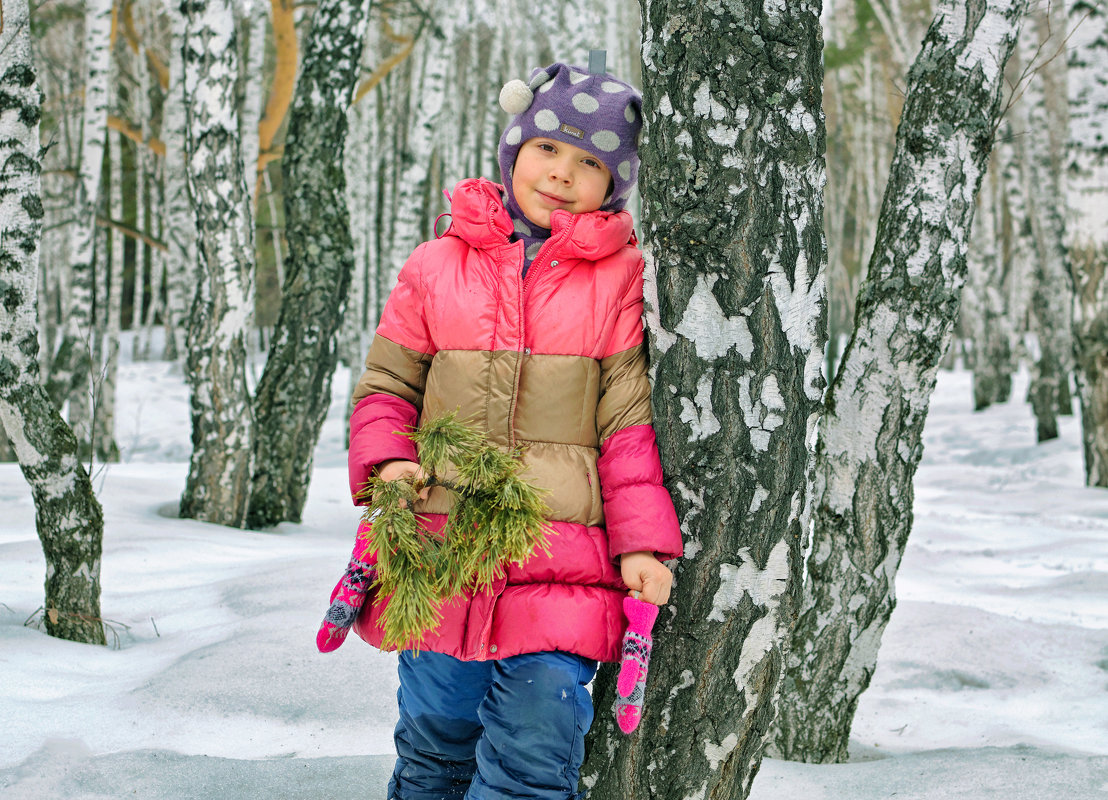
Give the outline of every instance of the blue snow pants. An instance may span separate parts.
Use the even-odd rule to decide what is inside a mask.
[[[499,660],[465,662],[444,654],[423,651],[417,656],[406,650],[399,655],[399,719],[394,736],[398,757],[388,791],[388,800],[504,800],[522,798],[538,800],[570,800],[578,797],[577,788],[584,751],[584,738],[593,718],[592,700],[585,687],[595,674],[597,662],[567,653],[551,652],[524,654]]]

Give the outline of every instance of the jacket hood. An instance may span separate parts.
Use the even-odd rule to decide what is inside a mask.
[[[451,197],[451,226],[446,235],[456,235],[474,248],[487,250],[506,245],[513,231],[512,220],[502,201],[503,187],[484,178],[462,180],[457,184]],[[610,255],[633,241],[633,221],[627,211],[612,212],[596,211],[575,215],[557,208],[551,215],[551,239],[565,238],[558,250],[563,257],[576,257],[594,261]]]

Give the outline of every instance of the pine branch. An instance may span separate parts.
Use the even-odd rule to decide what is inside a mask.
[[[504,575],[510,563],[523,564],[537,549],[549,555],[547,511],[539,490],[519,477],[524,468],[521,448],[502,451],[481,434],[458,420],[455,412],[423,422],[419,430],[406,434],[417,444],[427,481],[417,484],[409,478],[387,481],[372,477],[358,496],[369,501],[362,519],[372,525],[366,548],[377,553],[377,594],[388,602],[382,613],[383,647],[417,648],[420,640],[441,623],[441,604],[466,593],[485,591]],[[428,531],[412,509],[421,489],[431,485],[444,488],[455,498],[444,529],[438,535]],[[455,482],[439,477],[452,469],[459,475]]]

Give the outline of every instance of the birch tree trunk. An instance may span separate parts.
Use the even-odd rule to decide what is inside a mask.
[[[1063,397],[1069,399],[1068,378],[1072,347],[1071,330],[1072,283],[1065,269],[1063,202],[1061,183],[1061,152],[1066,124],[1064,110],[1051,94],[1056,92],[1065,97],[1065,73],[1058,74],[1058,67],[1064,67],[1063,58],[1048,60],[1050,41],[1048,22],[1039,10],[1031,13],[1019,45],[1025,68],[1034,69],[1022,98],[1026,108],[1026,129],[1023,139],[1031,236],[1035,269],[1031,310],[1040,353],[1031,370],[1030,398],[1037,424],[1037,440],[1041,442],[1058,438],[1057,416]]]
[[[808,580],[792,642],[773,751],[786,758],[814,762],[844,761],[855,708],[874,671],[880,640],[895,604],[894,580],[912,523],[913,478],[922,453],[921,435],[940,362],[950,343],[966,271],[966,254],[974,208],[999,114],[1004,65],[1012,50],[1028,0],[942,0],[909,76],[908,89],[870,267],[858,297],[855,330],[824,404],[814,475],[815,511]]]
[[[644,237],[648,282],[654,384],[652,396],[663,466],[685,536],[685,557],[678,562],[672,604],[660,615],[640,731],[629,739],[620,734],[609,711],[614,697],[614,669],[603,670],[593,689],[598,713],[588,740],[583,782],[595,800],[638,798],[744,799],[759,766],[784,668],[786,642],[800,596],[803,540],[808,527],[810,449],[824,383],[822,376],[825,314],[825,256],[821,191],[824,183],[821,38],[818,3],[731,3],[713,7],[691,0],[643,0],[643,69],[645,133],[641,148]]]
[[[426,30],[412,55],[410,97],[404,101],[410,103],[409,114],[410,125],[399,155],[400,166],[397,179],[394,228],[391,244],[388,285],[391,289],[402,266],[415,247],[430,237],[430,226],[434,219],[428,219],[428,197],[440,189],[430,184],[430,168],[439,135],[439,126],[443,125],[447,72],[450,60],[453,30],[449,14],[444,19],[443,34],[441,38]]]
[[[999,237],[1003,240],[1008,279],[1005,289],[1007,310],[1007,318],[1012,324],[1012,356],[1014,365],[1031,360],[1026,341],[1026,335],[1030,329],[1030,311],[1034,287],[1035,249],[1030,233],[1029,206],[1024,176],[1026,170],[1025,137],[1015,132],[1027,130],[1019,123],[1026,118],[1026,108],[1018,102],[1007,113],[999,129],[1000,138],[994,151],[999,160],[999,176],[1002,186],[1003,198],[1001,206]],[[1017,59],[1013,54],[1007,71],[1011,85],[1019,78],[1011,67]]]
[[[1086,485],[1108,487],[1108,230],[1104,210],[1108,205],[1108,10],[1103,3],[1079,1],[1070,6],[1070,28],[1077,27],[1070,40],[1068,89],[1070,130],[1066,148],[1068,256],[1076,291],[1074,310],[1075,368],[1081,409]]]
[[[985,178],[974,221],[968,258],[968,273],[963,302],[966,307],[962,315],[974,346],[973,393],[975,410],[983,410],[994,403],[1007,401],[1011,390],[1011,334],[1003,294],[1004,268],[997,222],[999,187],[999,159],[994,158]]]
[[[157,235],[162,242],[161,232],[155,230],[155,220],[159,220],[161,211],[156,197],[159,184],[157,173],[158,162],[153,156],[151,149],[151,84],[157,80],[150,67],[144,50],[141,57],[134,62],[139,84],[135,103],[136,113],[140,122],[141,142],[137,148],[136,161],[136,224],[142,231]],[[136,241],[136,269],[143,264],[149,265],[149,301],[144,303],[142,314],[133,313],[131,328],[133,335],[133,360],[150,360],[152,334],[155,317],[162,309],[161,290],[163,274],[163,262],[158,249]],[[147,8],[135,9],[139,15],[140,35],[144,40],[154,34],[149,20],[155,11]]]
[[[299,522],[309,487],[314,450],[331,398],[331,381],[337,358],[337,332],[343,322],[354,257],[346,195],[346,182],[342,164],[347,128],[347,113],[357,79],[369,12],[369,1],[323,0],[315,11],[290,117],[283,161],[286,235],[289,248],[281,309],[266,366],[258,387],[255,408],[257,423],[256,454],[249,525],[256,528],[286,520]]]
[[[140,237],[134,243],[132,301],[130,329],[132,333],[132,360],[137,361],[142,359],[144,323],[154,299],[154,290],[152,281],[149,285],[149,300],[147,293],[147,262],[144,244]],[[117,171],[119,175],[119,193],[130,192],[135,229],[144,233],[150,231],[144,220],[144,206],[145,202],[143,156],[149,136],[143,135],[132,159],[132,173],[129,182],[121,164]],[[120,108],[118,112],[122,118],[126,112],[140,120],[140,131],[147,125],[148,113],[144,113],[145,96],[141,75],[137,75],[140,84],[130,92],[130,107],[126,109]],[[145,58],[141,57],[131,60],[130,67],[133,72],[145,73]],[[121,234],[114,239],[119,242],[121,260],[125,237]],[[123,204],[120,202],[120,217],[112,217],[123,222]],[[122,134],[116,133],[117,141]]]
[[[502,111],[499,107],[497,96],[485,99],[487,103],[483,121],[479,118],[476,122],[475,131],[481,143],[475,155],[474,162],[476,168],[473,174],[487,177],[491,180],[503,180],[499,173],[497,150]],[[498,83],[505,82],[516,76],[508,76],[501,43],[507,36],[500,26],[494,26],[489,31],[486,70],[486,85],[494,86],[499,94]]]
[[[189,199],[185,148],[186,124],[183,54],[186,18],[175,5],[168,10],[171,22],[171,38],[168,88],[163,107],[163,137],[166,147],[163,178],[165,201],[163,210],[166,247],[165,258],[166,302],[164,311],[165,341],[164,360],[176,361],[183,349],[190,295],[199,277],[196,248],[196,218],[192,213]]]
[[[1073,399],[1070,380],[1074,365],[1073,315],[1074,286],[1066,258],[1065,231],[1065,148],[1068,128],[1067,87],[1068,82],[1065,56],[1066,16],[1064,0],[1052,0],[1034,11],[1035,30],[1043,63],[1038,71],[1042,81],[1044,97],[1041,116],[1032,112],[1032,125],[1040,128],[1042,157],[1037,159],[1038,165],[1033,168],[1037,183],[1043,191],[1040,240],[1051,288],[1052,318],[1054,322],[1051,341],[1059,366],[1056,382],[1057,412],[1063,416],[1073,415]],[[1108,214],[1102,211],[1101,221],[1108,224]]]
[[[105,140],[109,95],[109,77],[111,60],[110,35],[112,16],[112,0],[88,0],[85,6],[85,78],[79,174],[76,186],[70,257],[71,263],[67,318],[65,332],[52,365],[48,389],[58,407],[68,398],[70,402],[69,415],[78,441],[86,447],[90,442],[92,371],[91,348],[94,322],[93,311],[96,216]]]
[[[183,0],[181,7],[186,19],[183,53],[187,173],[198,233],[199,279],[189,321],[187,375],[189,381],[193,449],[186,487],[181,502],[180,516],[236,527],[246,524],[253,464],[253,418],[246,378],[246,337],[252,310],[254,253],[251,198],[243,175],[235,86],[238,75],[236,32],[230,0]]]
[[[242,117],[240,123],[245,179],[256,211],[258,189],[260,184],[258,167],[259,153],[259,125],[263,112],[263,103],[266,87],[264,66],[269,23],[268,4],[259,0],[251,0],[249,6],[243,10],[242,24],[248,30],[246,63],[242,79],[244,86],[244,97]]]
[[[104,322],[101,338],[102,345],[97,350],[97,374],[92,431],[93,454],[98,462],[115,462],[119,460],[119,450],[114,438],[114,423],[121,326],[124,271],[124,235],[109,228],[105,235],[111,242],[107,255],[108,268],[103,283],[106,309],[102,311]],[[109,182],[108,189],[111,219],[121,221],[123,217],[124,172],[122,168],[120,133],[109,133],[109,169],[114,178]],[[142,289],[136,273],[135,295],[141,294]]]
[[[368,350],[369,334],[376,326],[376,320],[370,320],[370,308],[375,309],[371,279],[371,266],[378,262],[375,254],[376,226],[376,196],[378,185],[376,134],[378,128],[374,95],[353,103],[347,112],[348,133],[344,147],[343,164],[354,259],[344,324],[338,330],[338,360],[348,367],[348,396],[352,396],[363,359]],[[375,58],[381,52],[376,46],[375,26],[367,24],[365,51]]]
[[[397,120],[401,119],[395,98],[408,88],[405,76],[397,73],[410,71],[411,64],[407,63],[382,84],[378,99],[379,163],[377,171],[379,178],[379,187],[376,200],[377,254],[371,277],[375,307],[374,318],[379,320],[389,293],[394,285],[401,265],[392,266],[392,244],[395,233],[395,210],[398,204],[398,190],[399,155],[402,151],[405,132],[397,122],[389,124],[390,119]]]
[[[41,97],[31,52],[29,11],[26,0],[10,0],[4,4],[4,25],[0,33],[0,98],[0,255],[0,285],[4,295],[5,313],[0,314],[0,425],[12,442],[23,473],[31,487],[36,509],[36,526],[46,559],[44,618],[50,636],[100,645],[106,643],[100,615],[100,571],[103,527],[101,510],[87,475],[77,457],[77,441],[39,382],[37,306],[39,248],[43,215],[39,129]]]

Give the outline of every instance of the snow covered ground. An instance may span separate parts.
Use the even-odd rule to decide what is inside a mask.
[[[326,657],[315,652],[314,635],[330,590],[346,562],[357,516],[347,498],[342,414],[348,376],[336,376],[336,400],[322,435],[304,523],[261,533],[235,531],[172,517],[185,479],[189,451],[187,397],[178,368],[155,362],[121,365],[118,438],[124,461],[95,474],[106,516],[102,603],[114,647],[99,648],[58,641],[25,624],[41,605],[44,568],[29,491],[15,465],[0,465],[0,795],[17,800],[360,797],[381,800],[391,764],[396,682],[393,659],[354,640]],[[1016,403],[973,414],[968,373],[942,373],[927,425],[925,457],[917,479],[916,522],[898,580],[899,605],[884,639],[878,669],[857,713],[850,764],[819,766],[766,760],[753,786],[752,799],[1038,800],[1048,797],[1108,800],[1108,492],[1082,488],[1078,420],[1063,419],[1061,440],[1037,447],[1028,406]]]

